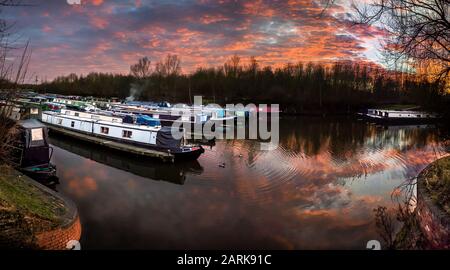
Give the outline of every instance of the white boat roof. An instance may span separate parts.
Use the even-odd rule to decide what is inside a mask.
[[[385,112],[400,113],[407,114],[405,113],[414,114],[432,114],[434,113],[423,111],[409,111],[397,110],[381,109],[369,109],[367,110],[372,110]]]
[[[92,122],[105,125],[112,126],[127,128],[131,128],[148,131],[157,131],[161,129],[160,125],[157,127],[153,127],[145,125],[141,125],[126,123],[118,123],[107,121],[98,120],[89,118],[86,118],[68,115],[63,114],[56,112],[48,111],[46,111],[42,113],[61,117],[76,120],[81,120],[87,122]]]

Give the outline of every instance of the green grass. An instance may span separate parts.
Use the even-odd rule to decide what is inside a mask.
[[[449,213],[450,213],[450,157],[445,157],[433,163],[428,169],[425,174],[426,186],[429,192],[430,192],[430,196],[435,203],[442,207],[442,209]]]
[[[5,166],[0,166],[0,207],[5,208],[11,208],[14,210],[18,210],[22,212],[26,215],[36,217],[50,221],[57,224],[60,220],[61,216],[65,214],[66,209],[63,201],[55,197],[50,195],[31,184],[26,181],[23,176],[19,177],[19,175],[12,170]]]

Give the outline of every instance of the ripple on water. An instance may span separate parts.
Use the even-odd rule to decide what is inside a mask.
[[[338,179],[347,178],[351,179],[363,177],[385,171],[389,171],[404,174],[417,166],[413,162],[428,162],[421,156],[428,153],[430,149],[399,149],[379,144],[368,144],[358,149],[344,150],[332,152],[330,147],[325,147],[313,155],[308,155],[301,151],[296,151],[280,144],[277,149],[270,151],[261,151],[258,147],[258,143],[253,141],[223,142],[219,141],[216,147],[207,150],[202,159],[202,163],[206,161],[205,170],[201,177],[206,180],[204,184],[225,180],[227,184],[237,186],[233,190],[248,203],[268,201],[272,197],[313,184],[330,183]],[[221,162],[226,162],[225,168],[218,167]],[[419,154],[419,160],[415,155]]]

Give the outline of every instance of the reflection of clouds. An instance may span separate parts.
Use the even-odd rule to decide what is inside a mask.
[[[74,194],[78,197],[82,197],[89,193],[97,191],[97,184],[95,180],[91,177],[87,176],[86,177],[80,178],[73,178],[68,180],[68,185],[70,189],[70,192]]]
[[[406,137],[404,132],[386,131],[369,128],[360,138],[346,137],[351,142],[336,140],[336,133],[321,133],[319,147],[311,146],[315,137],[303,137],[296,135],[295,142],[285,140],[277,151],[259,152],[256,143],[251,141],[218,141],[214,149],[208,149],[200,159],[204,172],[200,175],[188,175],[185,184],[180,186],[164,182],[153,181],[85,159],[57,148],[55,154],[59,171],[62,177],[60,189],[74,198],[80,210],[84,227],[84,247],[150,248],[275,248],[288,249],[311,248],[364,248],[367,241],[377,236],[373,223],[373,208],[391,203],[390,196],[393,188],[437,157],[433,149],[439,149],[439,144],[432,135],[424,136],[416,132],[411,132]],[[222,162],[226,163],[225,169],[217,166]],[[380,146],[380,137],[387,142]],[[290,133],[283,138],[293,138]],[[414,136],[420,141],[414,144]]]
[[[369,178],[380,173],[389,173],[402,174],[404,178],[414,175],[427,164],[436,158],[435,154],[430,146],[420,149],[401,150],[389,149],[368,149],[356,151],[352,155],[347,150],[344,154],[345,160],[335,158],[329,151],[328,140],[325,140],[324,146],[317,155],[310,156],[300,153],[296,155],[285,154],[283,148],[259,155],[257,159],[247,166],[242,165],[242,161],[236,164],[235,156],[242,152],[242,160],[247,160],[250,154],[246,150],[251,147],[245,145],[249,142],[237,142],[233,144],[234,149],[241,149],[241,151],[234,150],[233,155],[227,156],[220,156],[221,159],[226,159],[229,165],[226,169],[207,172],[200,178],[217,179],[224,178],[222,173],[234,179],[234,188],[240,196],[245,197],[249,202],[258,201],[264,203],[283,203],[296,201],[304,205],[321,205],[333,200],[344,203],[352,194],[340,197],[339,196],[349,191],[347,187],[334,184],[341,179],[344,183],[357,178]],[[229,146],[223,145],[217,145],[215,153],[224,153]],[[204,162],[218,159],[219,157],[210,155]],[[209,168],[218,166],[213,162],[205,166]]]

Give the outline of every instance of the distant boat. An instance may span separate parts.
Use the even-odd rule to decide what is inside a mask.
[[[49,125],[83,134],[107,139],[119,142],[123,144],[130,144],[153,150],[160,152],[169,153],[175,157],[175,160],[182,159],[196,159],[205,151],[200,145],[186,144],[184,137],[179,139],[173,137],[171,127],[152,126],[147,124],[141,125],[133,123],[124,123],[122,117],[104,115],[93,113],[64,110],[60,112],[46,111],[42,113],[42,117],[41,121]]]
[[[376,109],[367,109],[367,111],[358,113],[360,115],[370,120],[377,122],[390,122],[403,124],[418,123],[432,122],[437,120],[441,117],[438,114],[429,112],[422,111],[402,110],[377,109]]]

